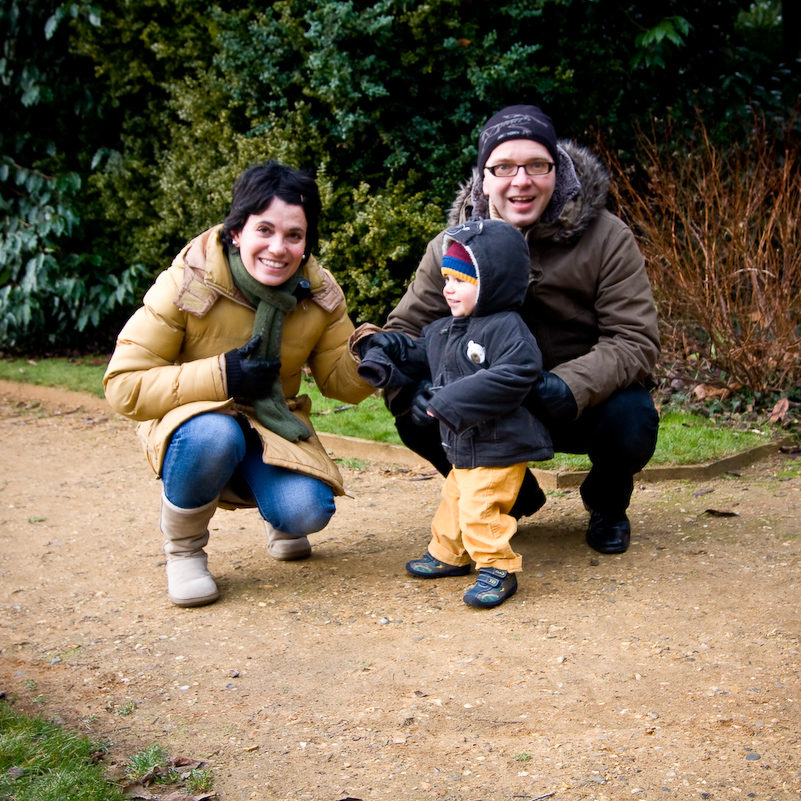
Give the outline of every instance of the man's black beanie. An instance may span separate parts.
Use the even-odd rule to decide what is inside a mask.
[[[493,150],[504,141],[514,139],[526,139],[536,141],[546,147],[554,162],[558,164],[557,144],[556,133],[551,118],[535,106],[529,105],[508,106],[490,118],[482,129],[479,139],[477,167],[482,174],[489,157]]]

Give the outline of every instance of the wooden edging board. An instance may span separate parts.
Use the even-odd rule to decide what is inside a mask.
[[[650,466],[634,476],[634,481],[653,482],[672,480],[702,480],[733,471],[774,454],[788,442],[777,440],[707,464],[680,466]],[[319,438],[328,451],[337,458],[353,458],[393,464],[411,469],[431,467],[421,457],[402,446],[362,439],[318,432]],[[578,488],[587,475],[587,471],[549,471],[534,468],[533,472],[544,489]]]

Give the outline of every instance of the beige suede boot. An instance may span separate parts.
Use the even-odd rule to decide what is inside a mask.
[[[174,506],[162,492],[161,504],[160,527],[165,537],[164,550],[167,560],[168,597],[176,605],[182,607],[195,607],[212,603],[219,598],[219,591],[207,567],[207,556],[203,549],[209,540],[208,524],[217,508],[217,499],[195,509],[185,509]]]
[[[301,560],[309,557],[312,551],[308,536],[297,537],[277,530],[264,520],[265,527],[267,534],[267,548],[268,554],[277,560],[286,561]]]

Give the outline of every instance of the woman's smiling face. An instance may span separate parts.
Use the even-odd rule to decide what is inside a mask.
[[[241,258],[247,272],[258,281],[267,286],[280,286],[299,270],[305,252],[307,224],[305,212],[300,205],[289,204],[276,197],[261,213],[249,215],[241,231],[232,231],[232,241],[239,249]]]

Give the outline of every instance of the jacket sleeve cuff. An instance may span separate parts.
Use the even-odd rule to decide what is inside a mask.
[[[235,397],[239,392],[242,381],[243,373],[240,361],[237,355],[228,353],[220,356],[223,364],[223,374],[228,397]]]
[[[348,349],[351,355],[357,362],[360,361],[359,351],[356,345],[361,341],[373,335],[382,331],[383,329],[371,323],[362,323],[350,336],[348,342]]]

